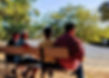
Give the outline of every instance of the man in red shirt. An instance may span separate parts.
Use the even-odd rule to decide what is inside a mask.
[[[75,26],[73,23],[67,23],[65,26],[65,33],[56,40],[55,45],[61,47],[67,47],[69,50],[69,55],[70,55],[68,59],[58,59],[59,66],[60,64],[61,66],[61,67],[67,70],[68,70],[77,71],[75,72],[78,78],[83,78],[83,73],[81,63],[82,65],[84,53],[80,40],[76,37],[75,33],[76,35],[76,31]]]

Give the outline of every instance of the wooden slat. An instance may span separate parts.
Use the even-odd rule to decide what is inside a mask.
[[[18,54],[22,55],[26,54],[30,54],[36,56],[34,55],[39,56],[40,54],[40,48],[26,48],[18,47],[10,46],[12,47],[6,46],[8,47],[0,47],[0,51],[2,51],[7,54],[16,54],[14,55]],[[67,58],[69,56],[68,51],[66,48],[45,48],[43,49],[44,53],[44,56],[48,57],[59,58]]]
[[[64,48],[44,48],[44,52],[46,57],[48,56],[49,58],[49,56],[55,58],[68,58],[69,56],[68,49]]]
[[[0,51],[2,51],[7,54],[18,54],[22,55],[27,54],[36,54],[40,53],[38,48],[29,48],[17,47],[12,46],[10,47],[11,46],[8,46],[4,47],[0,47]]]

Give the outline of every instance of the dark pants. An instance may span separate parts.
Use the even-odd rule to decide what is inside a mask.
[[[11,63],[18,64],[20,62],[21,58],[21,56],[19,55],[7,55],[6,57],[7,63]]]
[[[51,67],[51,70],[49,70],[49,74],[50,78],[52,78],[53,74],[53,69],[52,71],[53,68],[57,70],[64,70],[64,68],[58,64],[53,64],[55,65],[49,64],[44,64],[43,73],[43,75],[46,71],[47,66],[48,68]],[[78,69],[72,74],[74,74],[78,77],[76,78],[84,78],[83,66],[81,64]],[[42,78],[43,78],[43,77],[42,76]]]
[[[76,70],[75,74],[77,77],[78,78],[84,78],[84,74],[82,65],[80,65],[80,67]]]

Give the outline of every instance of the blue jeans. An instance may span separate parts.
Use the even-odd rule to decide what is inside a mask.
[[[76,77],[77,75],[77,78],[84,78],[84,74],[82,65],[80,65],[80,66],[75,72]]]

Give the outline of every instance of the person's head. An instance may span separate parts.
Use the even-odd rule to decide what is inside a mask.
[[[65,32],[74,36],[75,34],[75,27],[74,23],[66,23],[65,26]]]
[[[12,38],[14,41],[18,41],[20,38],[20,34],[16,32],[14,34],[13,32]]]
[[[52,29],[50,27],[46,27],[48,28],[45,28],[43,33],[46,39],[47,37],[47,39],[51,38],[52,33]]]

